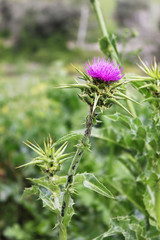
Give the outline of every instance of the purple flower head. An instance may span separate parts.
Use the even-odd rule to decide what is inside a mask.
[[[96,80],[100,80],[104,82],[117,81],[121,79],[124,75],[122,75],[123,68],[119,68],[119,65],[115,66],[114,67],[114,62],[109,61],[111,60],[106,61],[105,58],[99,59],[99,57],[94,59],[92,63],[93,64],[87,63],[86,62],[85,69],[89,76],[93,77]]]

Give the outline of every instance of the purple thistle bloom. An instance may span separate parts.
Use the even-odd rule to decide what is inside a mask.
[[[120,69],[118,64],[115,68],[114,63],[114,62],[109,61],[111,60],[106,61],[105,58],[99,59],[99,57],[97,58],[94,57],[92,64],[86,62],[85,69],[89,76],[93,77],[96,80],[100,80],[104,82],[117,81],[121,79],[124,75],[122,75],[123,68],[122,67]]]

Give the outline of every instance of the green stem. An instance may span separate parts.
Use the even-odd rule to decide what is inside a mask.
[[[97,18],[99,24],[103,37],[106,37],[108,42],[111,47],[112,48],[108,48],[109,54],[110,52],[111,59],[116,61],[116,62],[120,64],[119,56],[118,55],[110,39],[109,34],[107,30],[103,15],[101,9],[99,0],[90,0],[93,5]]]
[[[91,130],[93,125],[93,120],[95,115],[94,110],[95,110],[95,106],[90,106],[90,111],[87,118],[86,123],[86,127],[85,131],[84,136],[81,143],[78,145],[77,150],[70,166],[68,173],[67,179],[66,181],[62,204],[61,210],[60,221],[60,240],[66,240],[67,238],[67,228],[65,220],[67,215],[68,210],[70,201],[70,190],[74,183],[74,180],[76,173],[78,167],[83,154],[85,149],[88,145],[89,141],[89,138],[91,134]]]
[[[97,18],[101,31],[103,35],[104,36],[106,36],[109,40],[109,35],[106,27],[104,19],[100,6],[99,0],[91,0],[91,2],[93,5]]]
[[[63,225],[60,226],[59,235],[59,240],[67,240],[67,230],[65,226]]]

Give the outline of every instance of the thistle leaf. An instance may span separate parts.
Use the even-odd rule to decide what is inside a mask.
[[[159,98],[150,97],[145,99],[140,103],[146,102],[159,101],[160,101],[160,98]]]
[[[62,143],[72,139],[80,139],[84,136],[80,133],[74,133],[76,132],[72,133],[71,133],[64,136],[54,143],[53,146],[56,146]]]
[[[99,181],[94,175],[95,174],[85,173],[84,172],[85,181],[84,179],[83,185],[87,188],[100,194],[108,198],[112,198],[113,199],[114,197],[110,191],[111,190],[109,190],[101,183]]]
[[[55,156],[60,155],[62,155],[66,148],[68,144],[68,142],[66,142],[59,148],[58,149],[55,153]]]
[[[25,167],[30,165],[42,163],[44,161],[42,160],[34,160],[30,162],[19,166],[15,168],[18,168]]]
[[[55,212],[60,211],[60,205],[59,198],[57,197],[53,197],[53,194],[49,191],[46,189],[42,188],[37,185],[33,185],[33,186],[29,188],[25,188],[24,192],[22,196],[23,198],[29,195],[35,195],[39,196],[39,199],[41,199],[43,203],[43,207],[48,207],[51,211]]]
[[[146,80],[146,82],[150,81],[154,81],[156,80],[150,77],[149,77],[135,76],[134,77],[129,79],[128,82],[145,82]]]
[[[39,193],[39,191],[38,186],[34,185],[33,186],[29,188],[25,188],[23,193],[22,198],[24,198],[29,195],[35,195],[33,194],[38,195]]]
[[[36,184],[45,188],[51,192],[52,192],[52,193],[54,197],[58,197],[59,193],[59,189],[57,185],[54,185],[45,178],[47,177],[44,177],[40,178],[32,178],[34,179],[30,178],[26,178],[29,180],[35,184]]]
[[[130,82],[131,81],[127,80],[125,81],[119,81],[118,83],[114,83],[113,86],[110,87],[111,90],[119,87],[120,86]]]
[[[78,88],[82,90],[85,89],[89,89],[89,87],[85,84],[67,84],[69,85],[64,85],[56,87],[54,88],[61,88],[59,89],[64,88]]]
[[[129,114],[133,117],[134,117],[129,111],[126,107],[125,107],[118,101],[114,99],[110,99],[108,100],[118,105],[119,106]]]
[[[123,239],[126,240],[147,240],[145,239],[151,240],[151,238],[148,238],[147,234],[146,233],[145,221],[143,220],[141,220],[133,216],[129,216],[125,217],[121,216],[122,217],[117,217],[112,219],[110,225],[110,227],[108,231],[93,239],[94,240],[102,240],[105,238],[111,239],[107,237],[115,236],[115,234],[118,238],[116,239],[120,239],[120,236],[123,236]]]
[[[149,83],[150,84],[146,84],[138,88],[139,89],[141,89],[149,87],[154,86],[153,84]]]
[[[71,158],[73,156],[68,156],[70,157],[63,158],[63,159],[58,162],[61,163],[62,163]]]
[[[111,193],[109,189],[108,189],[101,183],[100,182],[94,175],[95,174],[88,173],[85,173],[81,174],[76,174],[75,179],[75,183],[78,184],[83,184],[84,186],[85,187],[104,196],[108,198],[112,198],[113,199],[114,197],[112,193]]]
[[[120,93],[115,93],[115,95],[125,98],[135,103],[139,104],[141,103],[139,103],[135,100],[122,93],[118,92]]]

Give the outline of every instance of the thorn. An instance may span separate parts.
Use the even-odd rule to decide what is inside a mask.
[[[133,117],[135,117],[131,114],[133,113],[130,113],[128,109],[121,104],[121,103],[114,99],[110,99],[110,101],[111,101],[118,105],[129,114]]]

